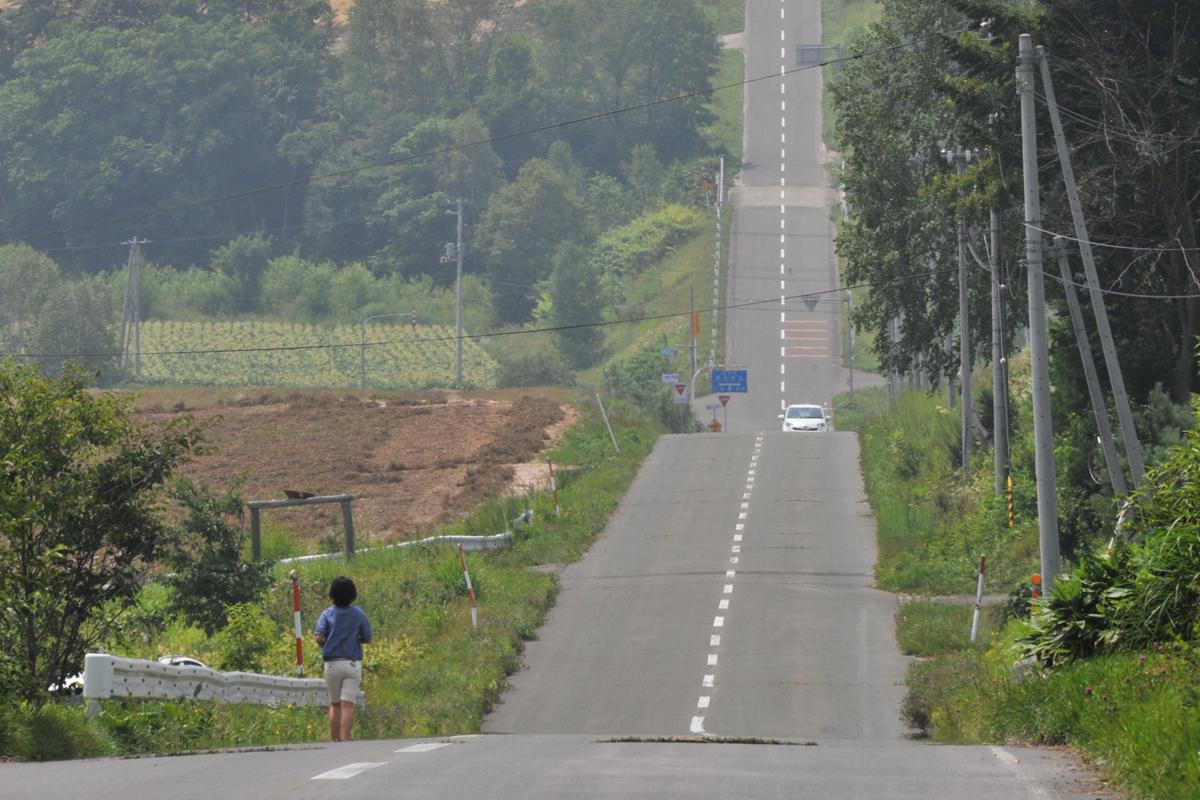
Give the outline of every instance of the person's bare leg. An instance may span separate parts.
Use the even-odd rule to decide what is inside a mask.
[[[340,712],[340,739],[343,741],[351,741],[351,730],[354,714],[354,705],[352,702],[342,701],[337,704],[341,707]]]
[[[331,702],[329,706],[329,711],[328,715],[330,728],[331,741],[337,742],[342,740],[341,729],[341,706],[342,702]]]

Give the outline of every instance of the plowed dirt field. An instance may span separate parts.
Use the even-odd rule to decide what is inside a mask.
[[[536,456],[556,442],[576,415],[557,395],[502,392],[462,395],[446,391],[363,396],[331,391],[155,389],[140,393],[135,407],[138,420],[153,424],[186,414],[207,424],[211,451],[183,467],[182,473],[217,490],[226,487],[236,476],[245,476],[239,493],[247,500],[283,499],[285,489],[320,495],[353,493],[355,525],[360,537],[374,544],[417,537],[435,524],[463,515],[485,498],[542,486],[547,467]],[[340,507],[334,504],[264,511],[269,524],[285,527],[310,543],[340,530]]]

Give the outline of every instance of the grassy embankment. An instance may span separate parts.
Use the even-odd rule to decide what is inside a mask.
[[[1124,652],[1073,661],[1021,682],[1013,679],[1014,643],[1023,621],[1014,619],[1006,606],[986,609],[978,644],[968,642],[972,606],[947,604],[936,599],[906,602],[897,618],[897,638],[905,653],[920,657],[910,668],[903,714],[912,725],[936,741],[976,743],[1021,742],[1070,746],[1082,752],[1116,782],[1151,800],[1200,798],[1200,685],[1200,651],[1194,643],[1166,644],[1141,652]],[[879,390],[859,393],[857,407],[839,412],[839,420],[859,430],[866,487],[879,524],[879,584],[886,589],[927,594],[970,592],[974,560],[981,554],[989,555],[989,588],[1006,591],[1036,569],[1037,538],[1028,489],[1023,488],[1017,527],[1011,531],[1004,525],[1002,505],[991,495],[988,455],[980,452],[972,481],[964,484],[955,476],[957,419],[931,396],[909,393],[888,409]],[[1020,454],[1028,442],[1014,442],[1014,451]]]
[[[499,697],[506,675],[516,669],[523,642],[531,638],[555,599],[556,574],[544,566],[577,560],[599,533],[658,436],[659,429],[628,414],[620,403],[609,409],[622,452],[613,454],[607,431],[592,406],[581,400],[583,419],[550,454],[558,466],[562,517],[556,517],[546,493],[531,498],[535,524],[521,529],[514,547],[502,553],[469,556],[479,607],[479,628],[471,630],[468,603],[456,553],[446,546],[362,553],[349,566],[339,559],[301,565],[304,621],[308,628],[326,603],[323,595],[332,576],[348,571],[359,586],[361,604],[372,618],[377,640],[365,649],[364,688],[369,702],[356,721],[356,735],[363,738],[469,733],[477,730],[485,713]],[[320,709],[203,703],[105,700],[101,716],[88,721],[81,705],[48,705],[37,711],[25,707],[0,712],[0,753],[35,759],[64,758],[117,753],[162,752],[324,740],[328,735]],[[161,588],[149,587],[140,614],[151,634],[146,641],[133,623],[125,639],[111,642],[111,651],[148,658],[166,652],[188,652],[219,668],[230,642],[161,616],[165,595]],[[288,567],[279,566],[265,605],[270,642],[260,664],[263,671],[287,675],[294,657]],[[463,522],[439,532],[494,533],[522,510],[524,497],[488,503]],[[309,674],[320,674],[320,661],[308,641]]]

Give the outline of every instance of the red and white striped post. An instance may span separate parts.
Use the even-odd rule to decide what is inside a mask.
[[[468,597],[470,602],[472,626],[473,628],[477,627],[477,606],[476,599],[470,577],[465,556],[465,551],[463,546],[460,542],[459,549],[460,560],[467,588]]]
[[[986,556],[980,555],[977,580],[977,592],[971,630],[970,641],[975,643],[977,636],[978,629],[981,613],[981,606],[984,587],[984,577],[986,560]]]
[[[304,677],[304,669],[302,649],[302,633],[300,603],[300,591],[297,571],[293,569],[290,573],[292,584],[293,605],[294,617],[294,626],[296,645],[296,662],[298,673],[300,677]]]
[[[552,462],[547,458],[548,469],[549,467],[550,483],[556,516],[561,516],[561,512],[559,502],[554,471]]]

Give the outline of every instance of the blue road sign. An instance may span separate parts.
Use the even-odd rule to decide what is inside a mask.
[[[714,393],[748,393],[747,369],[713,369],[711,375],[711,385]]]

